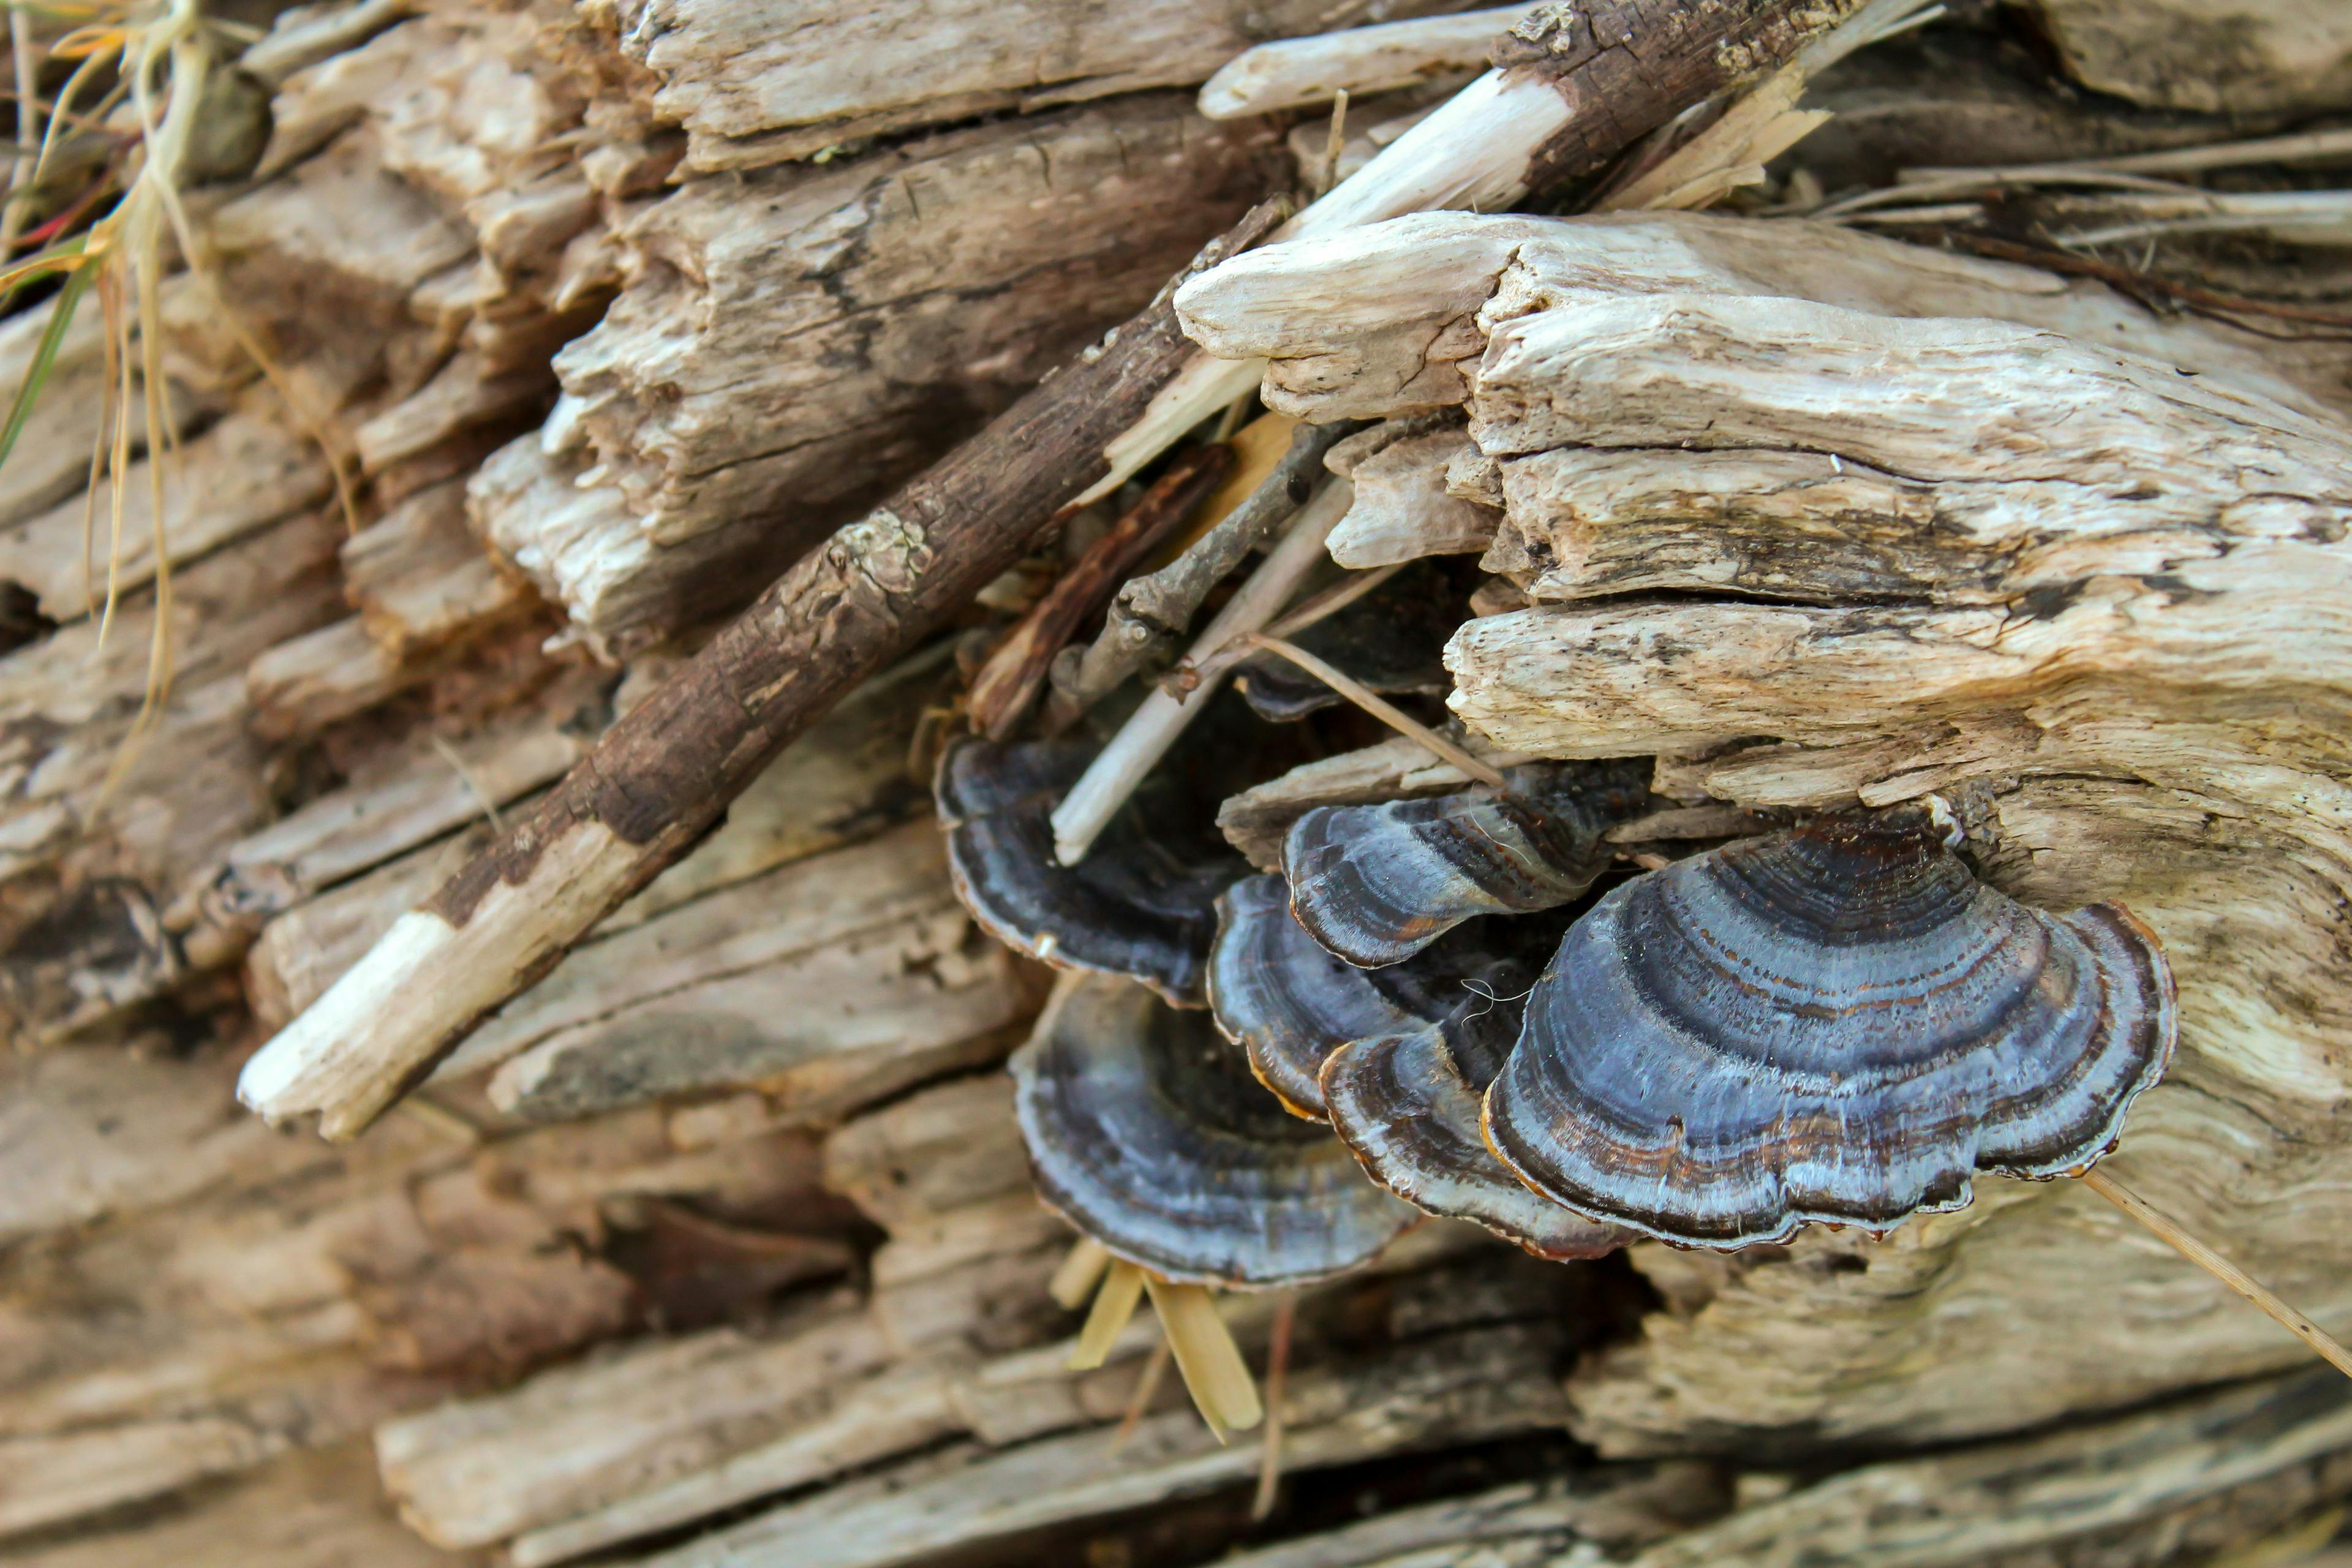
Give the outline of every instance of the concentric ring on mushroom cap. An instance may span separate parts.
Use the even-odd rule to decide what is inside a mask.
[[[1324,1278],[1364,1263],[1421,1217],[1416,1210],[1372,1184],[1328,1128],[1290,1116],[1252,1079],[1238,1048],[1220,1037],[1205,1014],[1171,1008],[1139,984],[1090,974],[1066,985],[1013,1061],[1019,1121],[1038,1192],[1046,1203],[1115,1255],[1175,1281],[1270,1288]]]
[[[1168,818],[1158,781],[1150,782],[1077,867],[1061,867],[1054,853],[1050,812],[1091,760],[1092,748],[1075,742],[995,743],[973,740],[956,744],[941,758],[934,784],[938,811],[946,830],[950,879],[960,899],[985,931],[1006,944],[1054,965],[1132,976],[1181,1005],[1200,1005],[1206,955],[1216,929],[1215,900],[1223,889],[1250,868],[1223,845],[1145,836],[1136,822]]]
[[[1572,927],[1530,1000],[1520,1038],[1485,1100],[1487,1142],[1528,1185],[1560,1203],[1674,1242],[1721,1249],[1785,1237],[1808,1220],[1886,1229],[1915,1212],[1964,1206],[1974,1172],[2047,1178],[2085,1164],[2113,1146],[2132,1100],[2163,1075],[2178,1021],[2171,975],[2157,939],[2119,905],[2101,904],[2057,917],[2025,906],[1978,881],[1920,812],[1834,817],[1684,860],[1616,888]]]
[[[1376,971],[1356,967],[1327,952],[1295,921],[1284,879],[1268,875],[1237,881],[1219,900],[1219,927],[1208,966],[1207,989],[1213,1016],[1224,1036],[1241,1046],[1257,1079],[1294,1115],[1319,1121],[1327,1114],[1318,1077],[1330,1051],[1354,1039],[1419,1029],[1444,1014],[1459,994],[1458,978],[1466,966],[1433,949],[1436,963],[1410,962]],[[1470,966],[1483,961],[1474,953],[1462,955]]]
[[[1373,1180],[1429,1214],[1470,1220],[1547,1259],[1563,1261],[1600,1257],[1633,1239],[1632,1233],[1555,1204],[1520,1183],[1484,1143],[1480,1125],[1481,1096],[1503,1063],[1515,1039],[1531,970],[1502,960],[1482,976],[1486,1004],[1460,1006],[1442,1024],[1346,1044],[1328,1056],[1320,1086],[1335,1129]]]
[[[1557,907],[1584,893],[1612,860],[1602,838],[1608,827],[1642,811],[1649,802],[1647,762],[1539,763],[1508,770],[1509,795],[1482,786],[1445,796],[1310,809],[1293,825],[1284,845],[1284,868],[1297,920],[1326,950],[1362,968],[1391,964],[1413,954],[1464,921],[1484,914],[1519,913]]]

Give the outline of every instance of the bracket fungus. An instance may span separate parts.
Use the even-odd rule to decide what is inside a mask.
[[[1139,823],[1148,819],[1157,827],[1183,816],[1141,799],[1114,820],[1092,854],[1077,866],[1064,867],[1055,858],[1049,813],[1087,765],[1091,749],[1079,742],[1049,742],[1002,744],[971,739],[951,747],[939,763],[935,790],[954,889],[975,920],[995,939],[1053,965],[1135,977],[1177,1005],[1200,1005],[1204,963],[1215,929],[1215,900],[1248,866],[1211,834],[1145,833]]]
[[[1287,887],[1280,876],[1264,875],[1237,881],[1219,900],[1219,927],[1209,965],[1207,985],[1213,1016],[1224,1036],[1243,1047],[1253,1073],[1294,1115],[1320,1121],[1328,1114],[1317,1079],[1329,1052],[1353,1040],[1423,1027],[1433,1016],[1419,985],[1421,964],[1406,963],[1374,972],[1348,963],[1318,945],[1292,915]]]
[[[1975,1172],[2042,1179],[2083,1168],[2115,1144],[2129,1105],[2168,1065],[2178,1021],[2170,972],[2157,939],[2119,904],[2101,904],[2057,916],[2021,904],[1976,879],[1934,815],[1912,806],[1877,815],[1844,814],[1680,861],[1615,888],[1573,925],[1529,1000],[1520,1039],[1486,1097],[1488,1144],[1536,1192],[1669,1242],[1721,1250],[1785,1238],[1810,1220],[1883,1231],[1914,1213],[1964,1206]]]
[[[1600,1257],[1633,1239],[1632,1234],[1555,1203],[1523,1184],[1486,1149],[1480,1129],[1481,1097],[1502,1066],[1517,1037],[1534,969],[1517,960],[1492,962],[1444,1018],[1412,1030],[1360,1039],[1335,1049],[1323,1062],[1319,1089],[1335,1129],[1375,1182],[1431,1215],[1470,1220],[1548,1260],[1565,1261]]]
[[[1252,1078],[1239,1050],[1219,1035],[1204,1013],[1171,1008],[1141,985],[1113,977],[1087,975],[1065,982],[1027,1044],[1012,1058],[1018,1118],[1040,1197],[1113,1255],[1171,1282],[1262,1288],[1304,1283],[1339,1274],[1369,1259],[1421,1218],[1418,1211],[1370,1184],[1330,1131],[1287,1114]]]
[[[1613,858],[1602,837],[1610,826],[1638,813],[1649,803],[1649,764],[1645,762],[1535,763],[1507,770],[1507,792],[1482,786],[1440,797],[1310,809],[1293,825],[1284,845],[1284,868],[1297,921],[1328,951],[1361,968],[1392,964],[1418,952],[1462,921],[1479,915],[1529,912],[1557,907],[1586,892]]]

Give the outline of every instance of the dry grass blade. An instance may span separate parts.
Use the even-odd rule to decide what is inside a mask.
[[[1073,1372],[1101,1367],[1112,1345],[1131,1319],[1142,1297],[1146,1282],[1142,1271],[1133,1265],[1115,1258],[1109,1263],[1092,1309],[1066,1363]]]
[[[1496,789],[1508,789],[1507,782],[1500,772],[1408,715],[1321,658],[1280,638],[1262,634],[1250,634],[1245,639],[1251,646],[1277,655],[1328,685],[1331,689],[1418,743],[1466,775]]]
[[[2095,1167],[2084,1170],[2081,1181],[2281,1324],[2347,1377],[2352,1377],[2352,1352],[2302,1313],[2187,1230]]]
[[[1255,1383],[1231,1334],[1203,1286],[1171,1283],[1148,1275],[1144,1280],[1177,1366],[1204,1420],[1222,1444],[1229,1432],[1252,1428],[1265,1417]]]
[[[1052,1299],[1066,1310],[1076,1310],[1093,1295],[1112,1261],[1107,1248],[1090,1237],[1083,1237],[1074,1245],[1048,1283],[1048,1292]]]

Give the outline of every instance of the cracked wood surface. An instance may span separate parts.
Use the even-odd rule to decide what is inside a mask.
[[[634,218],[621,233],[630,279],[601,323],[555,357],[564,395],[544,432],[509,447],[473,486],[476,525],[591,634],[626,647],[733,609],[809,548],[1149,299],[1193,251],[1273,184],[1277,146],[1262,126],[1209,126],[1170,93],[943,134],[834,163],[693,181]]]
[[[1486,472],[1461,476],[1506,508],[1490,563],[1544,602],[1467,622],[1448,648],[1457,714],[1496,743],[1554,756],[1655,755],[1667,793],[1761,808],[1886,803],[1944,790],[1969,828],[1969,851],[1997,886],[2052,908],[2120,898],[2163,936],[2181,987],[2181,1049],[2171,1077],[2137,1110],[2116,1163],[2124,1179],[2325,1321],[2346,1321],[2344,1158],[2341,947],[2352,857],[2341,805],[2352,770],[2342,747],[2352,431],[2290,355],[2268,376],[2235,333],[2189,321],[2155,328],[2128,305],[2048,279],[1813,228],[1683,217],[1610,220],[1407,219],[1344,241],[1258,252],[1190,285],[1179,307],[1213,345],[1274,358],[1268,395],[1310,416],[1383,414],[1463,401]],[[1910,1222],[1882,1245],[1825,1233],[1715,1263],[1645,1245],[1633,1253],[1668,1306],[1570,1380],[1579,1430],[1612,1453],[1979,1433],[2120,1405],[2193,1384],[2295,1363],[2294,1343],[2090,1196],[2068,1187],[1984,1180],[1970,1209]],[[1325,306],[1291,289],[1297,267],[1313,268]]]
[[[946,4],[824,0],[796,7],[787,26],[754,0],[630,0],[622,45],[660,79],[654,105],[689,134],[688,167],[698,171],[737,169],[815,154],[838,144],[1016,109],[1026,112],[1128,91],[1197,84],[1255,42],[1465,8],[1471,0],[1279,0],[1243,11],[1201,0],[1143,0],[1116,6],[1095,0],[947,0]]]

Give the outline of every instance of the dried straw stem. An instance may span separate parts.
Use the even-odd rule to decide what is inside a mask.
[[[1101,1367],[1116,1340],[1132,1318],[1145,1289],[1146,1280],[1141,1269],[1123,1260],[1111,1259],[1090,1312],[1066,1364],[1071,1371],[1083,1371]]]
[[[1413,719],[1321,658],[1276,637],[1253,633],[1244,639],[1252,646],[1276,654],[1328,685],[1331,689],[1418,743],[1466,775],[1496,789],[1508,789],[1507,782],[1499,771]]]
[[[1230,1332],[1203,1286],[1171,1283],[1147,1274],[1143,1277],[1176,1364],[1202,1415],[1222,1444],[1229,1432],[1255,1427],[1265,1416],[1254,1380]]]
[[[1094,1294],[1112,1261],[1108,1250],[1092,1237],[1082,1237],[1075,1244],[1049,1282],[1048,1291],[1053,1300],[1066,1310],[1076,1310]]]
[[[2250,1301],[2307,1344],[2337,1370],[2352,1377],[2352,1353],[2317,1325],[2242,1269],[2103,1172],[2090,1167],[2080,1177],[2084,1184],[2115,1205],[2169,1245]]]

